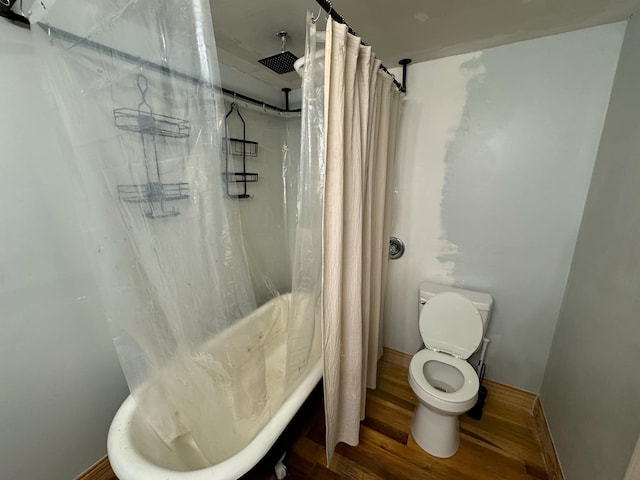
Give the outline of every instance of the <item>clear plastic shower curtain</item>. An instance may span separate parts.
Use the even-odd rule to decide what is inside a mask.
[[[320,358],[318,315],[321,263],[322,168],[316,144],[304,140],[299,163],[283,171],[296,171],[298,189],[285,200],[295,213],[292,225],[292,293],[278,296],[260,308],[256,303],[243,244],[236,199],[225,198],[223,160],[224,117],[209,0],[162,2],[154,0],[44,0],[34,4],[31,20],[36,42],[49,71],[48,88],[61,114],[61,134],[69,139],[76,153],[66,166],[74,180],[77,209],[120,361],[138,408],[165,444],[188,443],[196,451],[184,468],[193,469],[220,462],[242,449],[271,417],[299,379]],[[303,130],[321,128],[321,100],[314,98],[304,109]]]
[[[321,324],[322,259],[322,234],[325,162],[324,133],[324,50],[320,48],[323,32],[318,32],[312,14],[308,11],[306,22],[305,60],[302,78],[302,114],[300,159],[296,176],[298,180],[297,191],[294,198],[296,215],[295,228],[290,229],[294,235],[292,243],[292,290],[301,300],[292,302],[293,308],[289,318],[289,345],[287,361],[289,379],[287,383],[294,383],[308,367],[310,357],[315,358],[320,356]],[[307,321],[313,316],[314,322]]]

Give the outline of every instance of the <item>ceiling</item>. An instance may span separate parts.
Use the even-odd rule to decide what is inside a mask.
[[[288,31],[287,49],[297,56],[303,55],[305,39],[305,20],[307,11],[313,9],[317,15],[318,7],[314,0],[210,0],[219,59],[220,63],[256,78],[273,86],[295,88],[300,88],[300,79],[296,72],[280,75],[273,72],[258,62],[258,60],[281,52],[281,42],[276,34],[283,30]]]
[[[416,62],[472,51],[533,38],[621,20],[640,10],[640,0],[357,0],[332,0],[334,7],[374,50],[388,68],[396,66],[401,58],[410,58]],[[320,9],[314,0],[211,0],[220,63],[272,86],[298,88],[301,82],[295,72],[283,75],[275,74],[256,61],[280,52],[280,42],[275,33],[285,29],[291,34],[286,48],[298,56],[303,55],[306,11],[311,9],[316,15]]]

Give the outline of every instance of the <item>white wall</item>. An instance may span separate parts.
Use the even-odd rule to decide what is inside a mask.
[[[0,309],[0,478],[7,480],[73,478],[105,454],[107,429],[116,410],[128,392],[112,343],[96,285],[90,272],[79,227],[69,195],[70,182],[65,174],[67,161],[52,127],[59,121],[56,112],[51,110],[41,83],[43,72],[30,45],[31,33],[0,19],[0,160]]]
[[[640,376],[637,369],[640,364],[640,295],[639,290],[640,268],[640,84],[640,15],[630,20],[624,42],[607,115],[563,304],[542,388],[542,401],[566,480],[605,480],[623,479],[640,431]]]
[[[532,392],[539,392],[561,303],[608,101],[626,21],[417,64],[410,66],[398,154],[397,186],[392,233],[404,240],[408,250],[402,259],[390,262],[385,315],[385,346],[413,354],[422,344],[417,334],[418,284],[424,279],[490,292],[495,297],[495,309],[488,334],[492,341],[488,349],[488,377]]]

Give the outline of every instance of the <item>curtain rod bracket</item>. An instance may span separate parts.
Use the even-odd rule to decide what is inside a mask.
[[[404,58],[399,61],[399,63],[402,67],[402,91],[406,93],[407,66],[412,62],[412,60],[408,58]]]
[[[289,111],[289,93],[291,92],[291,88],[285,87],[286,88],[282,88],[282,92],[284,92],[285,100],[285,110],[288,111]]]

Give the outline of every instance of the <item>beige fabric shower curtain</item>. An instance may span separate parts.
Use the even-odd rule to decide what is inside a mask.
[[[364,415],[366,387],[375,388],[377,363],[382,353],[381,324],[386,275],[393,169],[395,158],[396,134],[402,95],[393,84],[391,76],[380,69],[380,61],[375,58],[370,46],[361,45],[359,37],[349,34],[346,26],[328,20],[326,38],[325,63],[325,94],[326,166],[323,239],[323,317],[325,410],[327,427],[326,449],[329,462],[338,441],[356,445],[359,440],[359,424]]]

